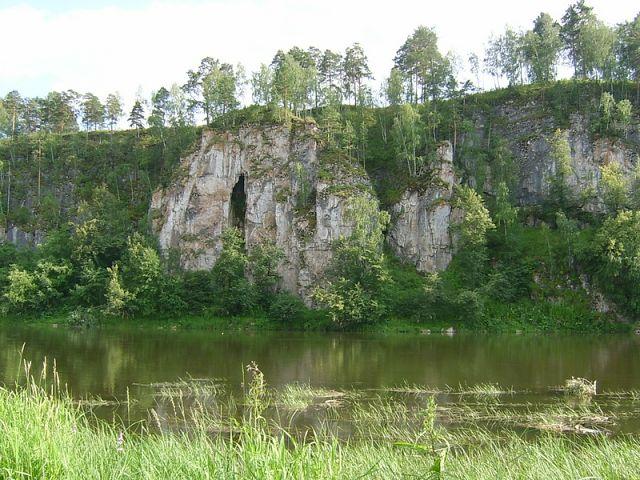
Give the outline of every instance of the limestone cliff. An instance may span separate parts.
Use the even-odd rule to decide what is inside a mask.
[[[557,126],[552,116],[545,113],[535,101],[528,104],[506,103],[495,107],[491,115],[477,115],[473,120],[474,130],[462,136],[463,152],[460,156],[461,167],[468,171],[470,183],[481,186],[487,194],[495,192],[495,171],[500,168],[509,170],[514,180],[513,191],[520,205],[540,205],[548,196],[556,168],[555,162],[551,155],[550,138]],[[603,211],[601,177],[600,167],[609,163],[618,163],[624,175],[630,175],[637,164],[640,151],[640,133],[637,126],[629,128],[624,139],[599,138],[590,132],[591,121],[585,113],[571,114],[567,130],[571,154],[572,175],[566,180],[577,197],[585,200],[584,209],[590,211]],[[477,155],[478,150],[486,149],[500,140],[505,140],[514,161],[512,166],[496,165],[484,168]]]
[[[286,290],[308,298],[309,290],[318,280],[330,262],[332,241],[351,233],[353,225],[348,215],[349,199],[356,195],[372,196],[369,182],[363,170],[336,154],[330,154],[319,149],[318,130],[314,124],[306,123],[292,126],[242,127],[238,133],[217,133],[205,130],[198,148],[182,160],[179,177],[170,187],[154,192],[151,205],[152,223],[162,250],[177,249],[182,266],[188,269],[211,269],[221,252],[221,233],[227,226],[236,226],[243,231],[248,249],[265,240],[274,242],[286,255],[279,269]]]
[[[451,204],[454,186],[458,183],[453,167],[452,145],[447,141],[438,150],[439,165],[433,171],[430,186],[420,190],[406,190],[399,202],[392,207],[392,225],[388,234],[388,243],[397,255],[415,265],[419,272],[434,272],[446,269],[452,259],[454,243],[450,226],[456,221],[460,214]]]
[[[43,243],[45,236],[45,232],[41,230],[36,230],[32,232],[25,231],[15,225],[9,225],[8,228],[0,225],[0,242],[8,242],[20,247],[33,247]]]

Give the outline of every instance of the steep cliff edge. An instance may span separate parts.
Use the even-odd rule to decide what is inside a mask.
[[[349,214],[350,199],[360,194],[376,200],[371,184],[375,184],[378,198],[393,218],[386,235],[391,251],[421,272],[446,270],[456,250],[451,228],[459,214],[451,206],[455,184],[468,184],[484,192],[487,206],[493,210],[497,182],[507,182],[513,203],[537,208],[524,209],[528,226],[542,220],[552,224],[553,209],[546,205],[557,167],[548,141],[556,128],[567,129],[572,170],[566,181],[588,212],[607,212],[602,200],[601,166],[616,163],[625,176],[637,175],[640,132],[636,115],[623,131],[603,130],[599,123],[598,96],[589,94],[573,100],[571,86],[546,87],[527,95],[527,87],[468,96],[456,104],[446,100],[439,106],[443,121],[437,128],[425,121],[432,106],[413,106],[423,117],[416,126],[422,137],[419,151],[425,170],[418,179],[405,171],[392,130],[399,111],[396,107],[355,110],[345,108],[340,112],[342,124],[331,126],[338,131],[349,122],[367,124],[356,146],[348,136],[323,130],[339,148],[326,150],[314,123],[295,119],[290,125],[274,124],[273,117],[240,117],[233,133],[190,127],[182,134],[168,129],[164,134],[177,136],[168,146],[154,131],[97,132],[47,137],[47,155],[34,163],[42,138],[28,135],[16,141],[0,139],[0,154],[10,168],[0,172],[3,198],[0,220],[0,240],[29,248],[45,241],[49,232],[78,224],[78,206],[88,205],[95,210],[126,211],[126,235],[139,230],[146,234],[147,212],[163,251],[175,251],[185,270],[209,270],[215,263],[222,249],[220,235],[227,226],[237,226],[243,233],[248,249],[265,240],[274,242],[287,256],[279,268],[284,289],[307,298],[330,263],[332,241],[352,233],[353,223]],[[602,215],[582,215],[572,206],[571,214],[595,225]],[[94,199],[95,188],[108,190],[109,203]],[[356,156],[367,166],[370,176],[339,147]],[[325,130],[322,111],[314,112]],[[454,128],[451,110],[458,107]]]
[[[173,248],[179,252],[181,266],[190,270],[211,269],[222,250],[221,234],[226,227],[235,226],[243,232],[248,250],[263,241],[273,241],[286,255],[279,268],[283,288],[307,298],[311,287],[317,283],[330,262],[332,241],[351,234],[353,223],[349,217],[349,199],[361,194],[372,198],[372,190],[364,171],[339,154],[319,150],[317,126],[310,123],[299,123],[292,126],[243,127],[236,133],[204,132],[198,149],[182,160],[178,179],[168,188],[156,190],[152,196],[151,213],[153,229],[158,236],[160,247],[166,252]]]
[[[460,213],[452,205],[454,187],[458,182],[453,166],[453,157],[452,146],[448,141],[439,147],[437,155],[438,163],[433,170],[430,186],[421,190],[409,189],[404,192],[399,202],[391,207],[392,225],[388,233],[388,242],[394,252],[400,257],[414,264],[419,272],[434,272],[446,269],[452,258],[454,251],[453,235],[451,225],[455,223]]]

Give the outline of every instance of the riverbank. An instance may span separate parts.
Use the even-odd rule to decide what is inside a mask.
[[[638,326],[630,323],[609,321],[596,324],[584,324],[573,321],[567,322],[562,317],[555,318],[528,313],[527,318],[535,321],[523,321],[518,318],[495,318],[491,322],[473,323],[467,322],[462,319],[458,321],[417,321],[409,319],[393,318],[373,323],[352,326],[348,328],[338,328],[329,320],[318,315],[308,322],[295,324],[275,320],[265,316],[224,317],[206,314],[196,315],[168,316],[125,318],[100,315],[79,319],[68,313],[53,313],[42,315],[10,315],[0,316],[0,323],[42,326],[89,328],[147,329],[174,330],[202,330],[224,332],[263,331],[280,332],[284,331],[301,332],[340,332],[411,335],[450,334],[465,332],[510,333],[583,333],[587,334],[600,333],[630,333],[636,330]]]
[[[546,304],[539,305],[529,304],[517,305],[508,308],[498,305],[492,310],[495,315],[482,321],[470,322],[463,318],[454,321],[433,319],[429,321],[418,321],[401,318],[391,318],[377,322],[351,326],[347,328],[337,328],[330,320],[319,313],[310,316],[302,322],[292,322],[277,320],[263,315],[225,317],[211,314],[163,316],[165,315],[130,318],[108,316],[100,314],[78,315],[72,312],[63,312],[38,315],[12,315],[0,316],[0,322],[11,324],[56,326],[54,327],[146,329],[187,330],[204,330],[226,332],[259,331],[324,332],[334,331],[389,334],[425,335],[443,333],[448,334],[461,332],[518,333],[631,333],[639,327],[631,323],[604,320],[595,324],[590,321],[581,321],[580,315],[568,315],[563,311],[555,311]]]
[[[89,478],[259,479],[276,478],[288,479],[415,478],[442,478],[493,479],[497,478],[558,479],[593,478],[605,479],[638,478],[640,469],[637,459],[640,443],[637,436],[625,436],[572,439],[558,434],[545,434],[532,440],[513,433],[496,437],[480,431],[447,436],[428,421],[428,406],[423,436],[402,442],[381,439],[363,438],[347,442],[310,432],[301,440],[280,431],[274,434],[260,415],[260,402],[247,402],[253,413],[237,423],[232,431],[214,435],[206,422],[197,423],[182,433],[151,434],[128,429],[117,423],[95,420],[66,396],[49,393],[33,384],[13,390],[0,389],[0,469],[6,478],[84,479]],[[254,400],[260,399],[260,382],[252,383]]]

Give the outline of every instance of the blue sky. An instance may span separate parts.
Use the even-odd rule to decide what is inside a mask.
[[[363,43],[375,76],[372,86],[377,87],[388,73],[395,52],[409,34],[420,24],[436,27],[443,52],[452,50],[463,60],[473,51],[481,55],[484,44],[492,32],[500,33],[507,24],[517,28],[529,28],[539,11],[547,11],[558,19],[570,2],[562,0],[512,1],[500,0],[458,0],[454,2],[419,0],[370,1],[360,0],[145,0],[139,1],[109,0],[24,1],[0,0],[0,76],[0,96],[14,88],[26,95],[43,95],[52,90],[74,89],[80,92],[91,91],[103,97],[116,90],[130,103],[139,89],[145,95],[161,87],[184,82],[186,70],[197,65],[202,56],[212,56],[231,63],[241,62],[249,72],[270,61],[276,50],[297,45],[342,50],[355,41]],[[627,0],[590,0],[597,14],[609,24],[633,18],[640,10],[640,2]]]

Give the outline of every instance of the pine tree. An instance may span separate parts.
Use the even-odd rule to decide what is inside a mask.
[[[137,130],[138,130],[138,137],[139,135],[139,130],[144,128],[144,110],[142,105],[140,101],[136,100],[128,118],[129,125]]]
[[[113,94],[109,94],[106,99],[105,107],[106,107],[105,117],[110,129],[112,132],[114,127],[122,116],[123,114],[122,101],[118,93]]]
[[[104,123],[105,115],[105,108],[96,95],[87,92],[83,97],[83,101],[81,105],[82,117],[87,132],[91,126],[95,130]]]
[[[346,49],[343,65],[344,84],[346,96],[352,96],[354,100],[354,105],[357,105],[358,100],[363,80],[367,79],[372,77],[371,71],[369,67],[367,57],[362,47],[359,43],[354,43],[352,46]]]

